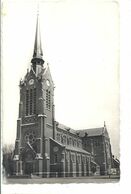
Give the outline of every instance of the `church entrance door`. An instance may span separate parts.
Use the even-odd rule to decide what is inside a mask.
[[[25,165],[25,174],[30,175],[31,175],[32,172],[33,174],[33,163],[31,162],[26,162]]]

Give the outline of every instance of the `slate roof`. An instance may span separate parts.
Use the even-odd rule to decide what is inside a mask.
[[[69,127],[58,122],[57,128],[61,129],[65,131],[67,131],[67,129],[70,129],[69,132],[75,135],[76,135],[77,131]]]
[[[60,146],[64,148],[66,146],[60,143],[54,139],[50,137],[49,139],[50,139]]]
[[[60,146],[68,150],[74,151],[77,152],[84,153],[90,155],[90,153],[85,150],[81,148],[75,147],[64,145],[62,144],[50,137],[50,139]]]
[[[81,148],[68,146],[65,146],[66,149],[78,152],[83,153],[90,155],[92,153],[90,153],[85,150]]]
[[[89,129],[77,130],[78,133],[79,131],[79,136],[82,137],[86,136],[85,135],[86,132],[88,137],[93,136],[100,136],[104,134],[105,132],[105,128],[103,127],[100,128],[93,128]]]
[[[93,128],[87,129],[75,130],[71,128],[66,126],[67,125],[60,124],[62,123],[56,122],[58,123],[57,128],[65,131],[65,132],[69,129],[70,129],[69,132],[70,133],[74,135],[77,135],[78,132],[79,136],[80,137],[84,137],[85,135],[86,132],[88,137],[95,136],[99,136],[103,135],[109,137],[106,127],[105,125],[105,127]]]

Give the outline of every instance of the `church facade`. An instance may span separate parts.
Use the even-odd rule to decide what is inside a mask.
[[[93,129],[75,130],[60,123],[55,120],[54,90],[54,84],[50,72],[49,65],[44,62],[42,49],[39,24],[39,20],[37,16],[36,32],[33,56],[31,62],[31,68],[27,72],[24,78],[19,82],[20,91],[19,114],[17,121],[17,131],[13,161],[14,161],[14,175],[34,175],[44,177],[74,177],[79,176],[102,175],[106,175],[110,173],[112,165],[112,156],[110,140],[106,127],[105,122],[103,127]]]

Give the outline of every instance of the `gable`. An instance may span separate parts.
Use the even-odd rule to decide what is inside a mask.
[[[25,160],[30,160],[35,158],[36,154],[36,153],[32,146],[28,143],[27,143],[25,147],[22,151],[20,155],[20,159],[21,158]]]
[[[55,139],[50,138],[50,160],[51,164],[55,163],[55,161],[56,163],[55,158],[57,158],[57,163],[59,160],[59,163],[62,159],[62,153],[65,148],[66,147],[54,140]]]
[[[50,83],[50,85],[53,89],[54,88],[54,84],[51,74],[50,69],[48,63],[47,66],[46,66],[44,71],[42,75],[43,80],[47,81],[47,79]]]
[[[36,77],[36,75],[32,67],[30,71],[27,71],[27,72],[24,78],[24,81],[29,81],[31,79],[35,79]]]
[[[63,148],[64,148],[66,147],[52,138],[50,138],[50,142],[53,146],[57,146]]]

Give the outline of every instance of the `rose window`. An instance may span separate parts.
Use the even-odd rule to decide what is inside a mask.
[[[34,131],[30,132],[27,132],[25,136],[25,141],[31,143],[29,144],[33,144],[36,140],[36,136]]]

